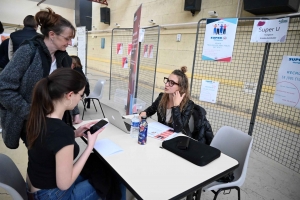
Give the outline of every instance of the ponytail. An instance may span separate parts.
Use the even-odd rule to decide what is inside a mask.
[[[72,91],[76,94],[85,87],[87,82],[85,76],[78,72],[69,68],[61,68],[57,69],[47,77],[40,80],[35,86],[32,97],[32,103],[30,112],[27,124],[27,136],[28,150],[33,146],[35,141],[39,136],[41,134],[45,133],[46,129],[46,116],[54,112],[54,106],[53,102],[56,101],[58,102],[64,98],[64,95]]]
[[[49,94],[48,85],[52,83],[48,77],[40,80],[36,85],[34,89],[33,94],[32,104],[31,108],[27,125],[27,138],[28,148],[29,150],[32,146],[35,140],[38,138],[39,134],[45,132],[46,128],[46,116],[54,111],[54,108],[53,103]]]

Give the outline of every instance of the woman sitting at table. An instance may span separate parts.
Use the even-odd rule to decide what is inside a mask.
[[[101,129],[93,134],[87,133],[88,145],[77,161],[73,163],[79,152],[79,146],[75,141],[75,137],[83,136],[85,130],[89,129],[93,122],[82,126],[75,130],[62,121],[63,114],[67,110],[72,110],[78,103],[83,95],[86,82],[85,76],[70,68],[59,68],[47,77],[42,79],[36,84],[34,88],[30,112],[27,125],[28,156],[29,158],[26,181],[28,188],[28,195],[33,199],[37,199],[41,200],[46,199],[93,199],[98,200],[99,196],[88,180],[83,178],[80,174],[92,150],[98,135],[103,129]]]
[[[140,113],[140,117],[145,116],[149,117],[156,113],[157,113],[158,119],[159,122],[173,128],[175,132],[181,132],[187,135],[191,136],[191,132],[190,132],[188,123],[193,111],[194,103],[190,98],[189,91],[189,86],[188,79],[186,75],[187,67],[184,66],[179,69],[174,70],[168,77],[164,77],[165,89],[165,93],[160,93],[156,100],[152,103],[153,104],[144,111]]]

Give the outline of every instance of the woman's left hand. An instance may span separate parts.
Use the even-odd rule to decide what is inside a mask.
[[[184,92],[181,96],[179,92],[180,91],[175,91],[177,92],[173,93],[173,106],[179,106],[181,102],[185,95],[185,94]]]
[[[91,122],[83,125],[79,127],[75,130],[74,129],[75,134],[75,138],[77,137],[86,136],[84,133],[84,131],[88,130],[88,128],[89,130],[91,126],[97,123],[97,121],[93,121],[95,122]]]

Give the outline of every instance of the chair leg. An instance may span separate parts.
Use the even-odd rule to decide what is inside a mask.
[[[189,194],[186,198],[186,200],[192,200],[193,198],[193,194]]]
[[[95,108],[95,109],[97,113],[97,110],[93,99],[91,99]]]
[[[83,100],[82,99],[82,104],[85,105],[85,101]],[[85,110],[86,112],[86,109],[84,105]]]
[[[201,196],[202,188],[196,191],[196,195],[195,200],[200,200]]]
[[[238,200],[240,200],[240,188],[238,187],[234,188],[238,191]]]
[[[218,195],[223,189],[219,189],[216,193],[214,190],[214,193],[215,195],[213,200],[216,200]]]
[[[86,103],[83,103],[84,107],[82,117],[82,121],[84,117],[84,113],[86,110]]]
[[[105,117],[104,112],[102,108],[101,103],[99,99],[97,99],[99,103],[104,119]]]
[[[221,191],[224,191],[224,194],[229,194],[230,192],[230,191],[227,193],[225,193],[225,189],[226,190],[236,189],[238,193],[238,200],[240,200],[240,188],[238,186],[234,186],[232,187],[223,188],[219,189],[216,193],[213,189],[212,192],[215,194],[214,199],[215,200],[216,200],[218,195]]]

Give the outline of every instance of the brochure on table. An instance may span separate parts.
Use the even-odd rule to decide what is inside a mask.
[[[161,140],[167,140],[172,138],[176,136],[178,134],[173,131],[173,128],[171,128],[165,125],[158,122],[152,122],[148,124],[148,136],[151,137]]]

